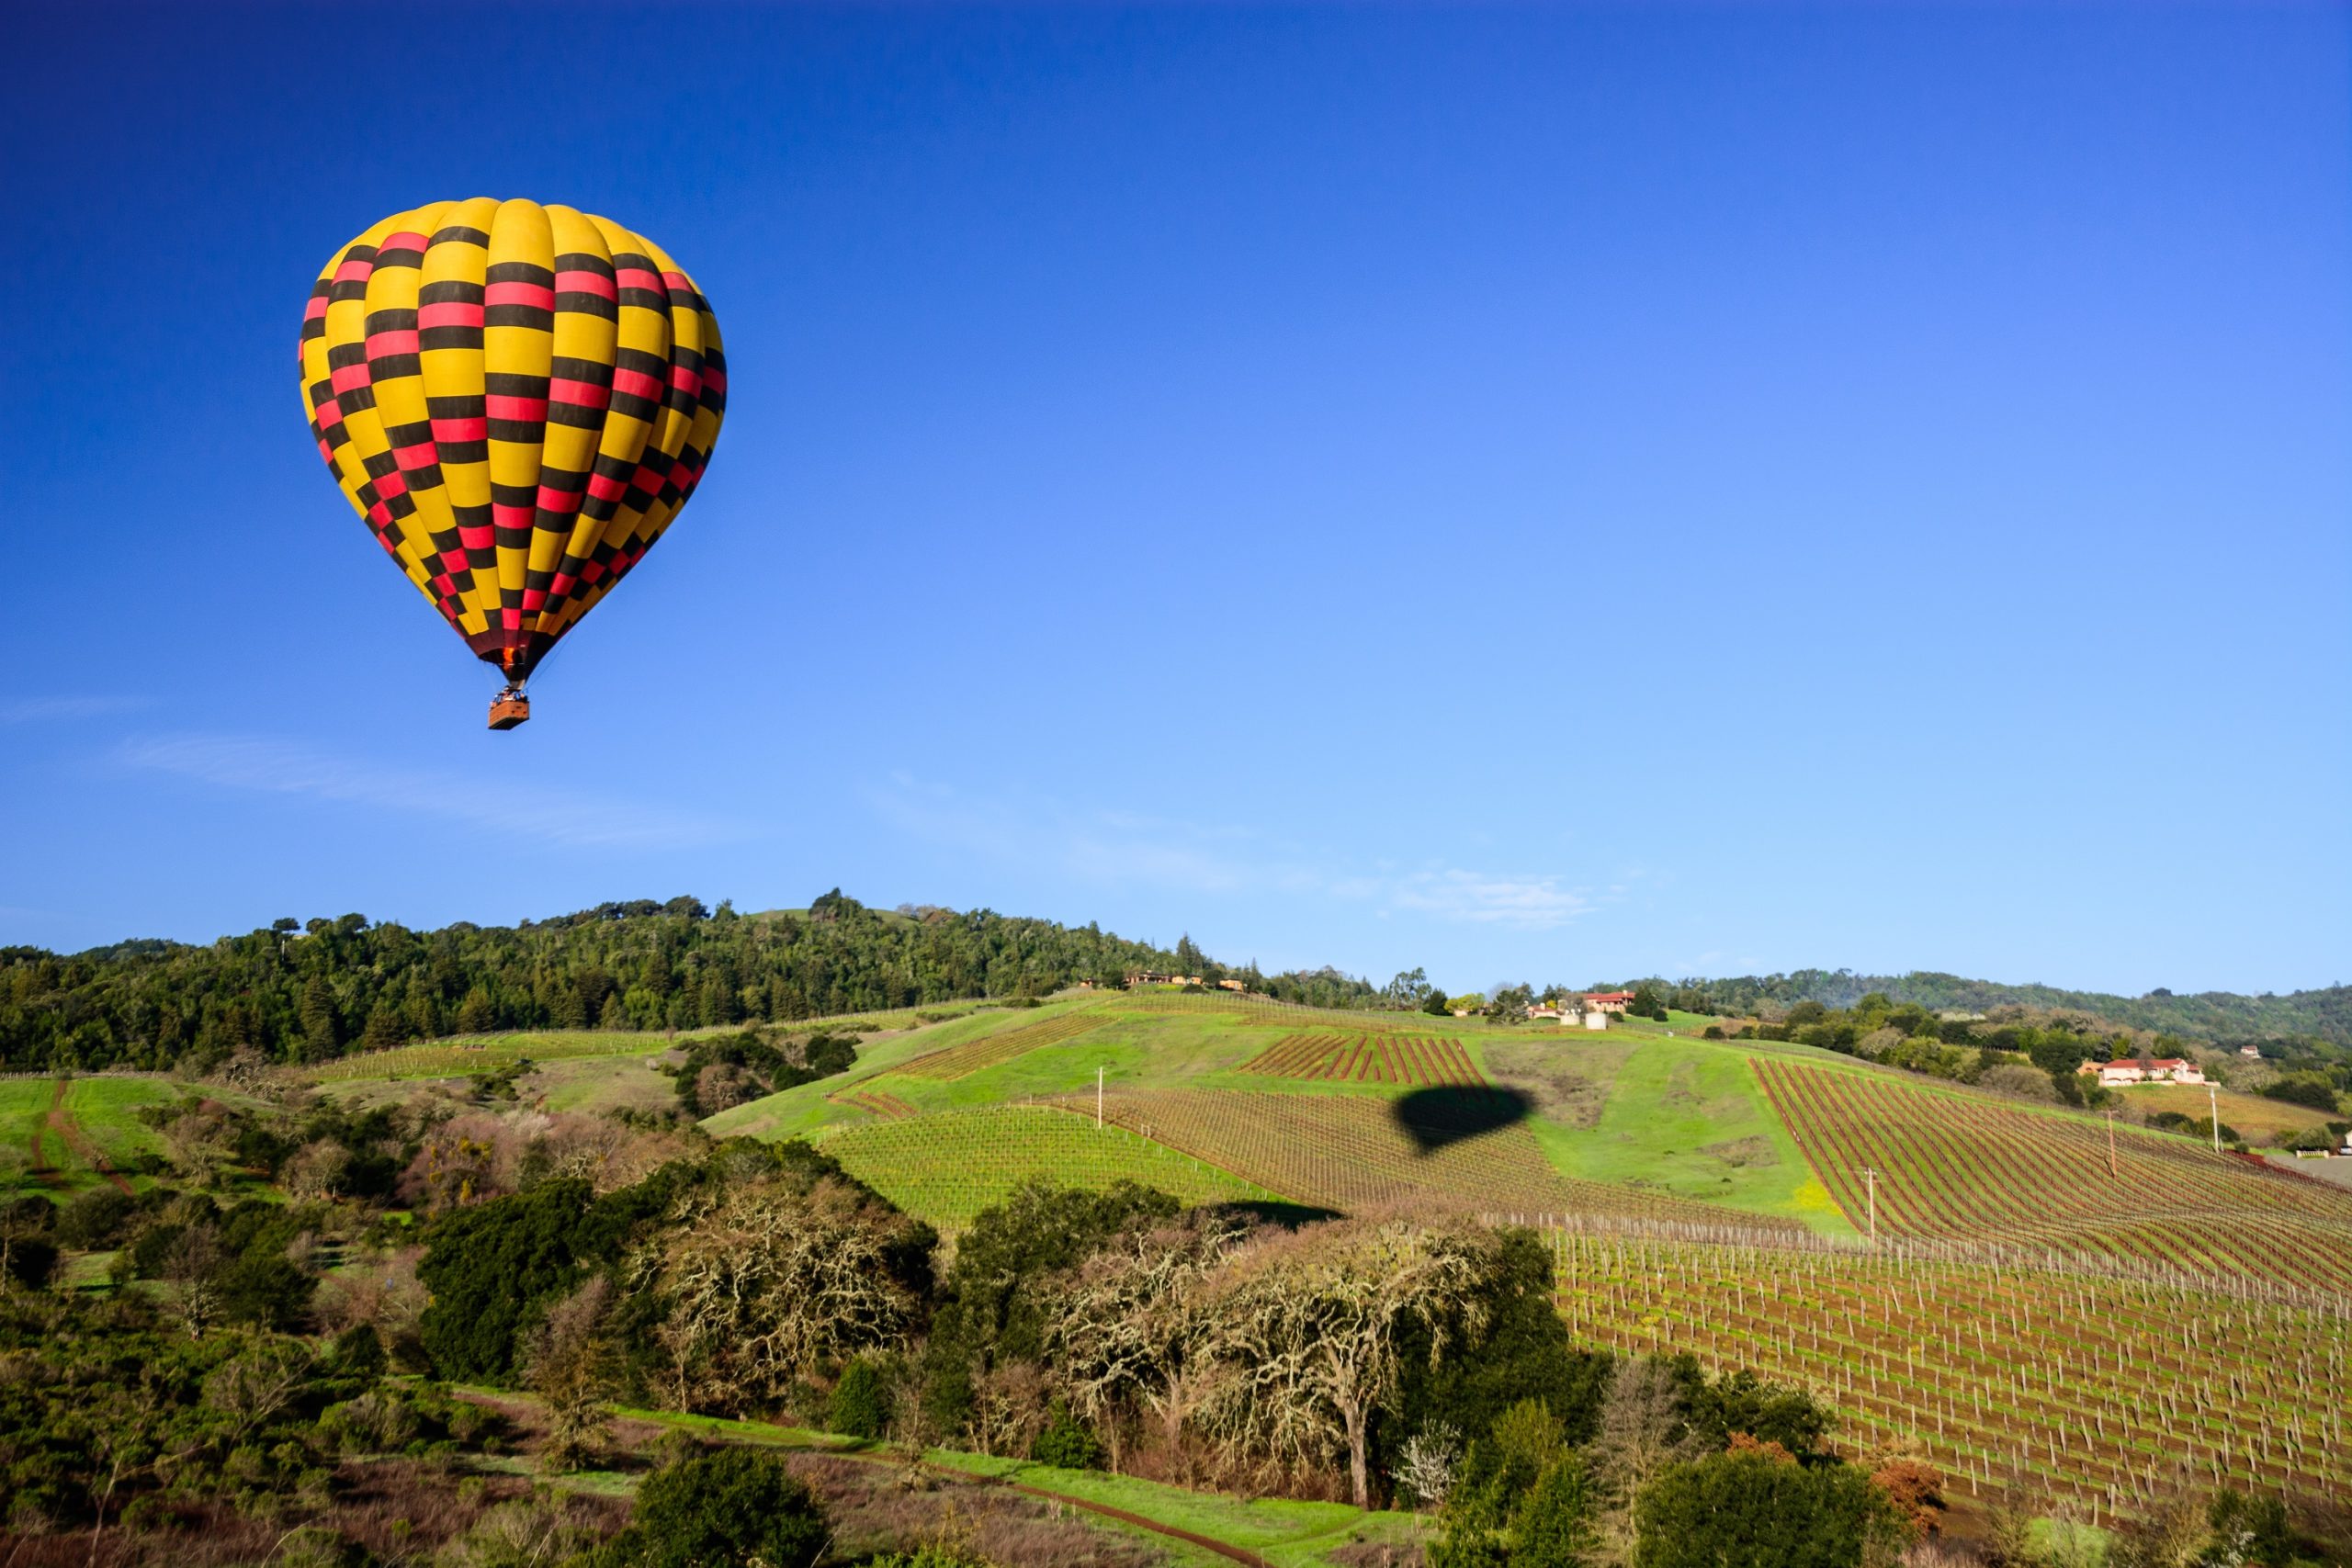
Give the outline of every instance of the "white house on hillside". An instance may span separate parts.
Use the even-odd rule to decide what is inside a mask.
[[[2200,1067],[2196,1063],[2176,1058],[2163,1058],[2152,1060],[2123,1059],[2102,1064],[2086,1062],[2078,1067],[2078,1075],[2097,1074],[2101,1088],[2144,1083],[2169,1082],[2186,1084],[2202,1084],[2207,1081]]]

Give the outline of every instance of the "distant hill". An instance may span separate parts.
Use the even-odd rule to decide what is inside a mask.
[[[1871,991],[1939,1011],[1984,1012],[2004,1005],[2091,1015],[2124,1025],[2211,1042],[2306,1037],[2352,1046],[2352,985],[2256,996],[2224,992],[2177,995],[2162,987],[2138,998],[2036,984],[2004,984],[1926,970],[1897,976],[1860,975],[1849,970],[1807,969],[1783,975],[1712,979],[1647,980],[1689,1010],[1747,1014],[1766,1004],[1786,1007],[1808,1000],[1844,1009]]]

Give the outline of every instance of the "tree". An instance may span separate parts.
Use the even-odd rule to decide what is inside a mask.
[[[1600,1477],[1613,1495],[1610,1527],[1620,1546],[1631,1545],[1634,1502],[1657,1475],[1695,1450],[1685,1418],[1686,1384],[1670,1363],[1657,1358],[1634,1357],[1617,1361],[1601,1409],[1593,1452]]]
[[[496,1025],[496,1014],[488,994],[479,986],[467,993],[458,1010],[458,1027],[459,1033],[472,1034],[488,1032]]]
[[[305,983],[300,1005],[300,1016],[308,1055],[313,1060],[332,1057],[340,1043],[340,1024],[332,990],[322,976],[313,976]]]
[[[835,1433],[868,1439],[881,1438],[887,1427],[889,1415],[888,1390],[876,1367],[868,1358],[859,1357],[851,1359],[831,1393],[829,1427]]]
[[[757,1448],[731,1447],[678,1462],[650,1476],[639,1489],[630,1525],[587,1559],[593,1568],[704,1568],[756,1563],[764,1568],[810,1568],[831,1539],[822,1511],[808,1487],[791,1475],[782,1456]]]
[[[1485,1010],[1488,1017],[1504,1022],[1523,1022],[1532,1000],[1532,988],[1523,984],[1497,987],[1490,995]]]
[[[1596,1505],[1584,1463],[1578,1454],[1565,1453],[1544,1471],[1513,1522],[1512,1568],[1584,1568],[1597,1558],[1601,1544],[1595,1525]]]
[[[1483,1327],[1451,1322],[1436,1332],[1416,1325],[1408,1328],[1396,1398],[1391,1407],[1421,1427],[1442,1422],[1474,1439],[1487,1436],[1500,1415],[1520,1400],[1536,1400],[1557,1420],[1568,1444],[1587,1443],[1595,1433],[1611,1365],[1607,1353],[1576,1348],[1554,1301],[1554,1259],[1542,1239],[1530,1230],[1510,1229],[1498,1234],[1494,1272],[1482,1295]],[[1382,1453],[1395,1441],[1395,1419],[1385,1421],[1379,1437]]]
[[[1803,1465],[1757,1446],[1670,1467],[1642,1491],[1636,1504],[1635,1568],[1854,1568],[1862,1559],[1865,1541],[1894,1528],[1889,1505],[1860,1471],[1845,1464]]]
[[[805,1190],[788,1179],[766,1178],[741,1182],[718,1193],[691,1190],[673,1209],[659,1237],[640,1248],[629,1266],[632,1284],[652,1293],[663,1311],[653,1336],[668,1359],[669,1394],[679,1408],[733,1411],[774,1400],[820,1362],[897,1343],[913,1322],[920,1298],[899,1246],[918,1227],[871,1195],[828,1179]]]
[[[400,1012],[389,1002],[380,1002],[368,1013],[361,1039],[362,1048],[372,1052],[397,1047],[406,1035]]]
[[[433,1222],[424,1234],[428,1248],[418,1275],[434,1298],[420,1322],[421,1340],[437,1372],[445,1378],[502,1382],[514,1369],[518,1328],[537,1308],[578,1286],[589,1264],[610,1246],[614,1227],[610,1210],[600,1215],[588,1181],[556,1178],[526,1192],[452,1211]]]
[[[1428,990],[1421,1002],[1421,1010],[1430,1015],[1440,1017],[1448,1016],[1450,1010],[1449,998],[1442,987],[1431,986]]]
[[[1196,1213],[1183,1223],[1133,1229],[1082,1264],[1056,1292],[1057,1303],[1044,1343],[1076,1407],[1111,1438],[1113,1466],[1117,1469],[1121,1414],[1128,1403],[1141,1404],[1158,1418],[1168,1450],[1176,1452],[1182,1427],[1215,1390],[1216,1323],[1202,1285],[1240,1240],[1239,1228]]]
[[[1797,1458],[1805,1459],[1816,1454],[1834,1420],[1831,1413],[1801,1388],[1765,1382],[1746,1368],[1719,1377],[1712,1383],[1703,1382],[1695,1359],[1678,1358],[1677,1372],[1686,1387],[1687,1416],[1691,1435],[1703,1448],[1719,1449],[1728,1443],[1734,1433],[1746,1433],[1760,1441],[1774,1442]]]
[[[1356,1506],[1372,1506],[1369,1445],[1373,1415],[1392,1396],[1399,1373],[1399,1345],[1408,1325],[1455,1322],[1483,1327],[1481,1295],[1496,1267],[1494,1240],[1483,1232],[1431,1229],[1394,1221],[1375,1224],[1339,1222],[1261,1239],[1237,1255],[1210,1284],[1222,1377],[1211,1420],[1227,1435],[1285,1462],[1318,1462],[1333,1451],[1345,1451]]]
[[[606,1326],[612,1294],[610,1280],[599,1274],[551,1306],[529,1334],[525,1363],[526,1385],[544,1402],[548,1414],[548,1435],[541,1462],[552,1470],[572,1470],[589,1463],[602,1446],[607,1428],[604,1406],[616,1387],[616,1349]]]
[[[1113,1237],[1133,1226],[1172,1219],[1180,1208],[1174,1197],[1123,1180],[1102,1193],[1032,1183],[1020,1188],[1005,1202],[982,1212],[957,1243],[956,1259],[944,1280],[925,1351],[925,1398],[934,1419],[952,1432],[962,1425],[969,1407],[971,1379],[1002,1360],[1037,1360],[1046,1354],[1046,1339],[1059,1298],[1042,1287],[1046,1277],[1077,1266]]]
[[[1388,1008],[1397,1010],[1409,1010],[1419,1004],[1426,983],[1426,976],[1423,969],[1418,966],[1410,970],[1400,972],[1394,976],[1382,992],[1383,1000]]]

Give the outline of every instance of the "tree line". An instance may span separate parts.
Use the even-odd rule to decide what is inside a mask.
[[[1241,978],[1255,991],[1311,1005],[1358,1005],[1373,993],[1369,985],[1329,970],[1272,976],[1216,964],[1185,936],[1172,952],[1088,926],[929,906],[871,909],[834,889],[803,911],[745,915],[691,897],[621,902],[510,928],[460,923],[423,932],[361,916],[277,920],[269,928],[201,945],[141,940],[68,956],[28,946],[0,949],[0,1070],[210,1067],[243,1051],[270,1062],[304,1062],[452,1034],[533,1029],[679,1030],[751,1021],[776,1022],[976,998],[1038,997],[1080,981],[1115,987],[1136,970]]]
[[[1849,970],[1805,969],[1784,974],[1671,980],[1656,976],[1594,986],[1599,990],[1655,987],[1679,1010],[1719,1015],[1751,1016],[1812,1002],[1834,1009],[1849,1009],[1872,993],[1932,1012],[1989,1013],[1996,1009],[2018,1008],[2086,1017],[2116,1026],[2235,1045],[2249,1042],[2304,1043],[2352,1047],[2352,986],[2332,986],[2277,996],[2215,992],[2178,995],[2162,987],[2136,998],[2036,985],[2010,985],[1923,970],[1895,976],[1860,975]]]

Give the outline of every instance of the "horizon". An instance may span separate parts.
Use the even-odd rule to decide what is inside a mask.
[[[468,9],[462,58],[435,52],[433,28],[321,10],[47,10],[20,17],[21,54],[45,67],[1,108],[18,224],[44,278],[0,328],[0,408],[23,426],[14,559],[27,607],[0,628],[0,807],[13,829],[0,940],[72,953],[145,935],[193,942],[328,908],[421,928],[548,918],[632,886],[698,886],[749,909],[829,886],[1196,942],[1227,962],[1383,976],[1419,965],[1456,993],[1512,977],[1784,974],[1833,955],[1860,974],[1936,972],[2129,997],[2326,989],[2352,944],[2352,11],[2298,6],[2068,10],[752,10],[543,24],[532,10]],[[637,228],[691,271],[727,333],[730,408],[707,480],[661,548],[549,662],[527,728],[483,732],[495,681],[386,564],[309,443],[290,352],[320,264],[385,215],[476,193],[570,202]],[[313,83],[328,49],[436,89],[322,125],[316,93],[220,90],[220,83]],[[622,60],[674,58],[689,43],[700,68],[613,88],[613,113],[485,136],[484,104],[557,104]]]
[[[2109,996],[2130,1001],[2163,996],[2190,998],[2206,996],[2253,998],[2290,997],[2345,988],[2342,980],[2284,991],[2248,991],[2225,988],[2188,991],[2163,986],[2134,996],[2041,978],[2029,979],[1970,975],[1922,966],[1898,971],[1872,971],[1844,965],[1808,964],[1770,972],[1668,976],[1655,972],[1626,972],[1572,984],[1557,976],[1518,976],[1482,987],[1447,988],[1458,994],[1492,991],[1496,985],[1530,984],[1539,992],[1551,984],[1570,988],[1653,979],[1689,983],[1774,977],[1803,973],[1848,976],[1857,979],[1901,980],[1928,976],[2018,990],[2040,988],[2088,996]],[[380,918],[353,909],[333,915],[276,916],[271,920],[290,918],[306,923],[314,919],[333,920],[353,913],[362,915],[371,927],[393,923],[423,932],[461,923],[486,929],[520,929],[590,911],[597,906],[500,920],[461,918],[436,927],[417,926],[392,917]],[[1069,930],[1099,925],[1105,934],[1170,953],[1190,931],[1181,931],[1174,942],[1157,934],[1119,931],[1099,921],[1080,921],[1032,911],[996,909],[985,905],[961,909],[932,904],[959,916],[986,908],[1003,918],[1047,921]],[[1280,971],[1257,964],[1255,958],[1230,957],[1204,949],[1204,956],[1227,971],[1255,966],[1262,973],[1331,973],[1364,980],[1377,987],[1386,978],[1335,961],[1290,965]],[[196,948],[270,929],[268,920],[244,931],[222,931],[205,937],[162,936],[153,933],[128,936],[57,954],[68,958],[139,942],[158,941]],[[734,912],[747,919],[780,915],[807,916],[808,904],[741,907]],[[888,913],[903,913],[926,907],[921,900],[888,906],[868,903],[846,888],[831,890],[867,908]],[[704,899],[692,893],[670,896],[697,898],[710,913],[736,903],[734,899]]]

